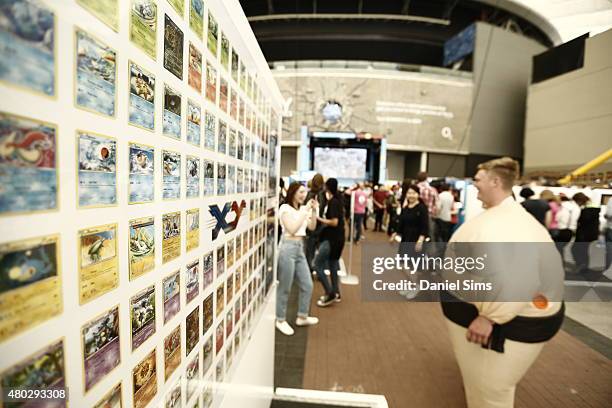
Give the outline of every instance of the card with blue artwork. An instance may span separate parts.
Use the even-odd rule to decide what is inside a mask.
[[[56,96],[56,91],[55,77],[56,73],[55,40],[55,14],[43,2],[29,0],[0,1],[0,80],[7,83],[49,96]]]
[[[77,131],[78,179],[78,203],[79,207],[85,207],[108,206],[117,204],[116,161],[116,140],[110,137],[94,134],[89,132]]]
[[[129,143],[129,204],[145,203],[154,201],[154,148],[150,146],[133,143]]]
[[[227,125],[224,121],[220,120],[219,121],[218,143],[218,150],[216,150],[220,153],[226,154],[227,150]]]
[[[163,134],[179,140],[181,139],[181,111],[182,99],[180,94],[167,85],[164,85],[164,98],[163,121]]]
[[[162,153],[162,163],[163,185],[163,200],[174,199],[180,199],[181,175],[181,157],[180,153],[163,150]]]
[[[150,130],[154,130],[155,117],[154,113],[155,97],[155,76],[151,74],[134,63],[129,61],[129,82],[130,90],[128,111],[130,124]]]
[[[201,107],[196,103],[188,99],[187,110],[187,142],[193,144],[199,147],[201,138]]]
[[[214,161],[204,159],[203,162],[204,184],[204,188],[203,193],[204,197],[207,197],[215,195],[214,184]]]
[[[76,44],[76,55],[75,98],[76,106],[97,113],[115,117],[116,109],[116,52],[106,45],[84,31],[77,28],[75,32]]]
[[[214,151],[216,146],[215,145],[216,119],[213,113],[207,111],[205,115],[204,146],[207,149]]]
[[[0,215],[15,213],[54,210],[58,207],[57,193],[58,189],[58,181],[56,149],[57,138],[55,125],[0,112],[0,186]]]
[[[187,155],[186,160],[186,194],[187,198],[198,198],[200,195],[200,160],[198,157],[192,156]]]
[[[217,163],[217,194],[220,195],[225,195],[226,193],[226,165],[223,163]]]

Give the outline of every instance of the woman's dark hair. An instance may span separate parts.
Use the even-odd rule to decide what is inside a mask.
[[[590,201],[589,197],[584,194],[585,193],[579,192],[574,195],[573,194],[572,200],[576,202],[579,206],[583,206],[584,205],[588,202]]]
[[[418,186],[415,184],[408,184],[404,183],[402,186],[402,190],[400,200],[400,206],[403,206],[408,190],[410,189],[414,190],[417,194],[420,194],[420,190]],[[419,200],[420,202],[420,197]]]
[[[315,174],[311,180],[311,185],[310,187],[312,192],[316,194],[323,190],[324,183],[324,179],[322,175],[318,173],[316,174]]]
[[[520,192],[519,195],[526,200],[535,195],[535,193],[531,188],[527,187],[523,187]]]
[[[326,190],[333,194],[335,196],[337,196],[338,192],[338,183],[337,179],[333,178],[329,178],[325,183]]]
[[[285,203],[297,209],[294,205],[294,201],[295,195],[299,189],[303,185],[299,182],[295,181],[290,184],[288,188],[286,196]]]

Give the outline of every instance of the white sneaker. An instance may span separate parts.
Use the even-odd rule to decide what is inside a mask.
[[[276,328],[282,333],[287,336],[292,336],[294,333],[294,329],[285,321],[280,322],[277,319],[276,324]]]
[[[304,317],[298,316],[295,323],[298,326],[309,326],[318,324],[319,320],[317,317],[314,317],[310,316]]]
[[[415,289],[411,289],[413,290],[405,290],[399,291],[399,294],[404,297],[408,300],[412,300],[412,299],[416,298],[420,291],[421,290]]]
[[[341,297],[340,295],[336,295],[336,297],[334,301],[337,303],[340,303],[341,301]],[[320,302],[321,301],[324,301],[326,299],[326,295],[323,295],[319,297]]]

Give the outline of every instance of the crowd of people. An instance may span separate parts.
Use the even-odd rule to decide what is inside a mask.
[[[407,195],[409,191],[416,193],[417,201],[426,208],[427,230],[426,237],[435,242],[447,242],[458,223],[461,208],[460,191],[443,182],[433,185],[428,182],[428,176],[426,172],[420,172],[415,179],[407,179],[400,183],[389,186],[377,185],[367,182],[357,184],[353,187],[344,190],[346,197],[345,204],[347,217],[350,216],[350,195],[354,193],[354,234],[348,239],[354,239],[355,244],[364,238],[362,231],[368,229],[369,214],[374,214],[374,232],[381,232],[386,231],[389,237],[401,237],[400,230],[413,223],[410,221],[406,222],[406,217],[410,217],[414,211],[408,211]],[[413,202],[410,208],[417,203]]]
[[[573,273],[582,274],[591,272],[590,267],[589,244],[600,237],[600,215],[601,207],[594,204],[588,196],[582,192],[578,192],[569,197],[563,193],[555,194],[549,189],[543,190],[536,199],[535,192],[529,187],[523,187],[519,195],[525,200],[520,204],[541,224],[546,227],[555,243],[564,261],[565,261],[565,249],[572,240],[571,253],[573,260]],[[612,242],[612,200],[608,200],[604,216],[606,220],[606,225],[604,233],[606,242]],[[610,251],[606,251],[605,269],[612,264],[612,257]]]
[[[362,231],[368,229],[368,217],[375,215],[374,232],[387,232],[390,239],[413,244],[411,250],[417,252],[421,250],[425,240],[431,240],[435,231],[435,239],[447,242],[457,222],[458,206],[458,192],[451,193],[449,184],[442,184],[435,188],[428,183],[426,172],[418,173],[416,180],[408,180],[390,187],[363,182],[340,191],[337,179],[331,178],[325,181],[322,175],[316,174],[305,186],[298,182],[291,183],[287,189],[281,184],[279,215],[280,239],[278,271],[279,286],[277,292],[276,328],[285,335],[294,335],[294,330],[286,319],[288,298],[294,279],[299,287],[297,326],[308,326],[318,324],[318,318],[308,315],[313,288],[312,274],[321,284],[325,293],[316,302],[317,306],[326,307],[341,301],[338,273],[340,269],[340,260],[346,239],[357,243],[365,238]],[[353,231],[344,228],[353,214]]]
[[[282,233],[279,252],[276,327],[283,334],[292,335],[295,331],[287,321],[287,304],[293,280],[297,281],[299,290],[297,326],[309,326],[318,324],[318,318],[309,315],[314,274],[325,292],[315,303],[320,307],[327,307],[341,301],[338,274],[342,252],[347,240],[357,243],[364,239],[362,231],[368,228],[368,217],[374,216],[374,231],[388,233],[390,241],[401,242],[400,251],[414,256],[423,251],[426,241],[435,252],[437,243],[444,252],[445,242],[491,242],[554,243],[561,254],[553,285],[535,294],[531,302],[473,302],[462,299],[460,294],[447,291],[440,291],[440,300],[454,352],[462,374],[468,406],[513,406],[516,385],[537,357],[544,346],[560,329],[564,315],[564,305],[560,298],[549,293],[554,286],[562,292],[564,274],[561,264],[565,247],[573,241],[571,250],[576,272],[587,271],[589,265],[589,243],[599,238],[599,207],[591,204],[589,197],[580,191],[571,197],[544,189],[537,199],[533,190],[527,186],[520,191],[521,202],[513,193],[513,187],[518,177],[518,163],[508,157],[481,164],[473,181],[485,211],[463,223],[458,223],[461,207],[458,192],[445,183],[429,183],[426,172],[419,173],[415,179],[388,187],[364,182],[339,192],[337,179],[325,179],[318,173],[305,186],[298,182],[293,183],[280,195],[279,222]],[[606,206],[606,241],[612,241],[612,199]],[[345,230],[352,214],[354,228]],[[606,268],[610,266],[610,251],[607,252]]]

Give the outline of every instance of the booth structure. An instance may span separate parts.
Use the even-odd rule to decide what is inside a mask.
[[[44,406],[101,407],[193,406],[206,407],[268,407],[273,394],[276,188],[278,184],[281,95],[237,0],[17,0],[0,4],[0,162],[0,385],[5,393],[22,388],[51,390],[54,401]]]

